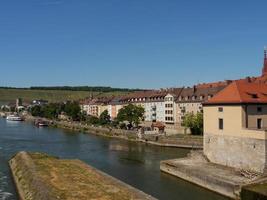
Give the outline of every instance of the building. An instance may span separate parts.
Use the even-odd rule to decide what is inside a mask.
[[[119,97],[117,98],[115,98],[111,101],[110,102],[107,107],[108,107],[107,109],[109,114],[111,118],[111,120],[114,120],[117,116],[119,111],[123,106],[123,104],[121,102]]]
[[[186,114],[189,113],[196,114],[203,111],[202,103],[208,100],[224,88],[227,87],[225,86],[231,82],[223,83],[222,85],[219,81],[218,84],[212,83],[214,84],[204,84],[195,86],[191,88],[188,87],[183,89],[178,97],[176,98],[175,103],[176,108],[174,109],[176,110],[175,115],[176,123],[181,125],[183,121]]]
[[[158,121],[160,122],[164,122],[165,117],[164,112],[165,108],[163,107],[165,106],[164,101],[164,97],[166,96],[167,92],[164,90],[149,90],[145,91],[141,91],[132,93],[122,98],[121,99],[121,103],[126,105],[128,104],[132,104],[143,107],[145,111],[145,113],[144,118],[146,122],[154,122]]]
[[[38,100],[33,100],[32,103],[33,106],[37,105],[41,106],[49,104],[48,103],[48,101],[47,100],[37,99]]]
[[[267,96],[267,85],[263,83],[258,83],[241,80],[232,83],[204,104],[204,153],[211,162],[236,168],[260,172],[266,171],[267,167]]]
[[[86,112],[87,115],[96,116],[94,117],[99,117],[103,111],[107,110],[109,109],[109,105],[113,98],[111,97],[105,97],[101,98],[93,98],[95,99],[89,98],[82,101],[80,101],[80,106],[82,110],[82,111]]]
[[[144,102],[145,114],[145,121],[150,122],[164,122],[165,116],[164,112],[165,110],[164,97],[165,99],[166,93],[165,91],[153,91],[147,98],[146,96],[146,101]]]

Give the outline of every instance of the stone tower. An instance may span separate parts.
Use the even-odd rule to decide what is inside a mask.
[[[262,76],[263,76],[267,75],[267,49],[265,46],[264,51],[264,63],[262,71]]]

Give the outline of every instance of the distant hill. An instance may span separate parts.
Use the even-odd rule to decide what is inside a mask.
[[[139,89],[124,89],[120,88],[102,87],[93,87],[85,86],[75,87],[65,86],[63,87],[40,87],[20,88],[4,87],[0,87],[0,102],[14,102],[16,98],[22,98],[22,100],[27,102],[31,101],[35,99],[42,99],[47,100],[51,102],[56,102],[68,100],[79,100],[88,97],[119,96],[127,94],[135,91],[139,91]]]
[[[121,88],[114,88],[110,87],[96,86],[66,86],[44,87],[38,87],[34,86],[36,87],[30,87],[30,89],[35,90],[58,90],[75,91],[82,91],[99,92],[128,92],[141,91],[141,89],[137,89]]]

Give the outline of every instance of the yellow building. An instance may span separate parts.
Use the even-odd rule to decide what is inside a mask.
[[[267,167],[267,135],[266,131],[267,127],[267,85],[262,83],[253,83],[244,80],[240,81],[236,81],[232,83],[204,104],[204,153],[211,162],[237,168],[260,172],[266,171]]]

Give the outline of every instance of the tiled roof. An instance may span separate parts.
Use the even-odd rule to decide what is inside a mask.
[[[195,86],[198,88],[213,88],[226,86],[232,82],[232,80],[224,80],[226,81],[222,81],[207,83],[202,83]]]
[[[179,97],[176,98],[176,102],[185,102],[198,101],[202,102],[206,100],[210,97],[214,96],[216,94],[224,88],[226,87],[222,85],[223,86],[211,87],[196,87],[196,86],[192,88],[184,88],[180,94]]]
[[[92,98],[85,99],[80,101],[80,104],[85,105],[95,105],[108,104],[115,98],[113,97],[104,97],[100,98],[96,98],[92,99]]]
[[[164,98],[166,96],[167,92],[167,91],[163,90],[165,91],[155,90],[151,90],[147,91],[141,91],[132,93],[121,98],[121,101],[130,101],[132,99],[141,99],[141,101],[158,100],[160,98]]]
[[[267,103],[267,84],[261,83],[250,82],[239,80],[241,81],[235,81],[228,86],[212,98],[205,103],[206,104],[230,104],[251,103]]]

